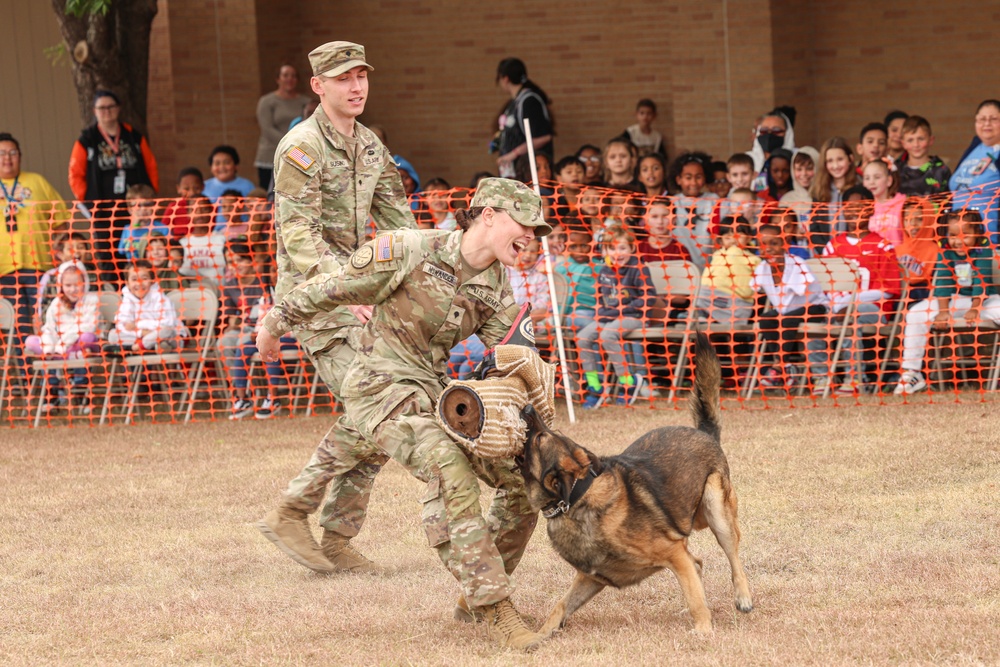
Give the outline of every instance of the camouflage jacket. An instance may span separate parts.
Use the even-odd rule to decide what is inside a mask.
[[[361,331],[357,357],[343,382],[342,393],[345,398],[371,396],[392,389],[387,395],[406,397],[417,385],[435,399],[448,383],[447,364],[451,347],[476,332],[488,348],[498,343],[508,332],[519,310],[503,266],[497,261],[477,275],[463,278],[460,245],[464,232],[412,230],[381,234],[357,250],[343,267],[329,274],[317,276],[298,287],[267,313],[262,324],[276,337],[321,313],[342,305],[376,305],[371,320]],[[396,406],[387,403],[384,414]]]
[[[398,172],[387,149],[372,132],[356,122],[353,152],[345,137],[336,131],[320,106],[311,117],[298,124],[282,138],[275,153],[274,170],[278,277],[275,296],[280,299],[297,285],[314,276],[334,272],[367,237],[367,225],[370,213],[378,229],[387,230],[416,227]],[[340,309],[297,324],[297,337],[313,351],[324,349],[333,339],[347,336],[341,328],[361,325],[347,309]]]

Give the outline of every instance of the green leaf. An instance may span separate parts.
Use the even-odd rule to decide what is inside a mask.
[[[71,16],[78,17],[95,14],[100,16],[106,15],[110,8],[113,0],[66,0],[66,13]]]

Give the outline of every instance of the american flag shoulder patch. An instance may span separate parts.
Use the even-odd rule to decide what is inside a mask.
[[[307,170],[315,164],[315,160],[302,150],[299,146],[295,146],[286,153],[286,156],[290,161],[303,170]]]
[[[375,255],[377,262],[382,262],[391,261],[393,258],[393,248],[394,238],[392,234],[384,234],[377,237]]]

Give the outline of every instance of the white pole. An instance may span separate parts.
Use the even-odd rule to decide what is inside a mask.
[[[555,285],[547,238],[542,236],[541,241],[552,307],[553,320],[559,357],[568,414],[570,423],[575,423],[575,414],[572,397],[569,373],[561,327],[561,315]],[[538,181],[537,168],[529,119],[525,118],[523,122],[531,174],[536,194],[541,197],[540,189]]]

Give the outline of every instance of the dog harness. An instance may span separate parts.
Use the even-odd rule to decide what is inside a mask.
[[[542,509],[542,516],[547,519],[551,519],[563,513],[567,513],[572,506],[584,496],[598,475],[592,467],[588,467],[587,473],[583,478],[575,480],[569,497],[569,501],[562,500],[548,505]]]

